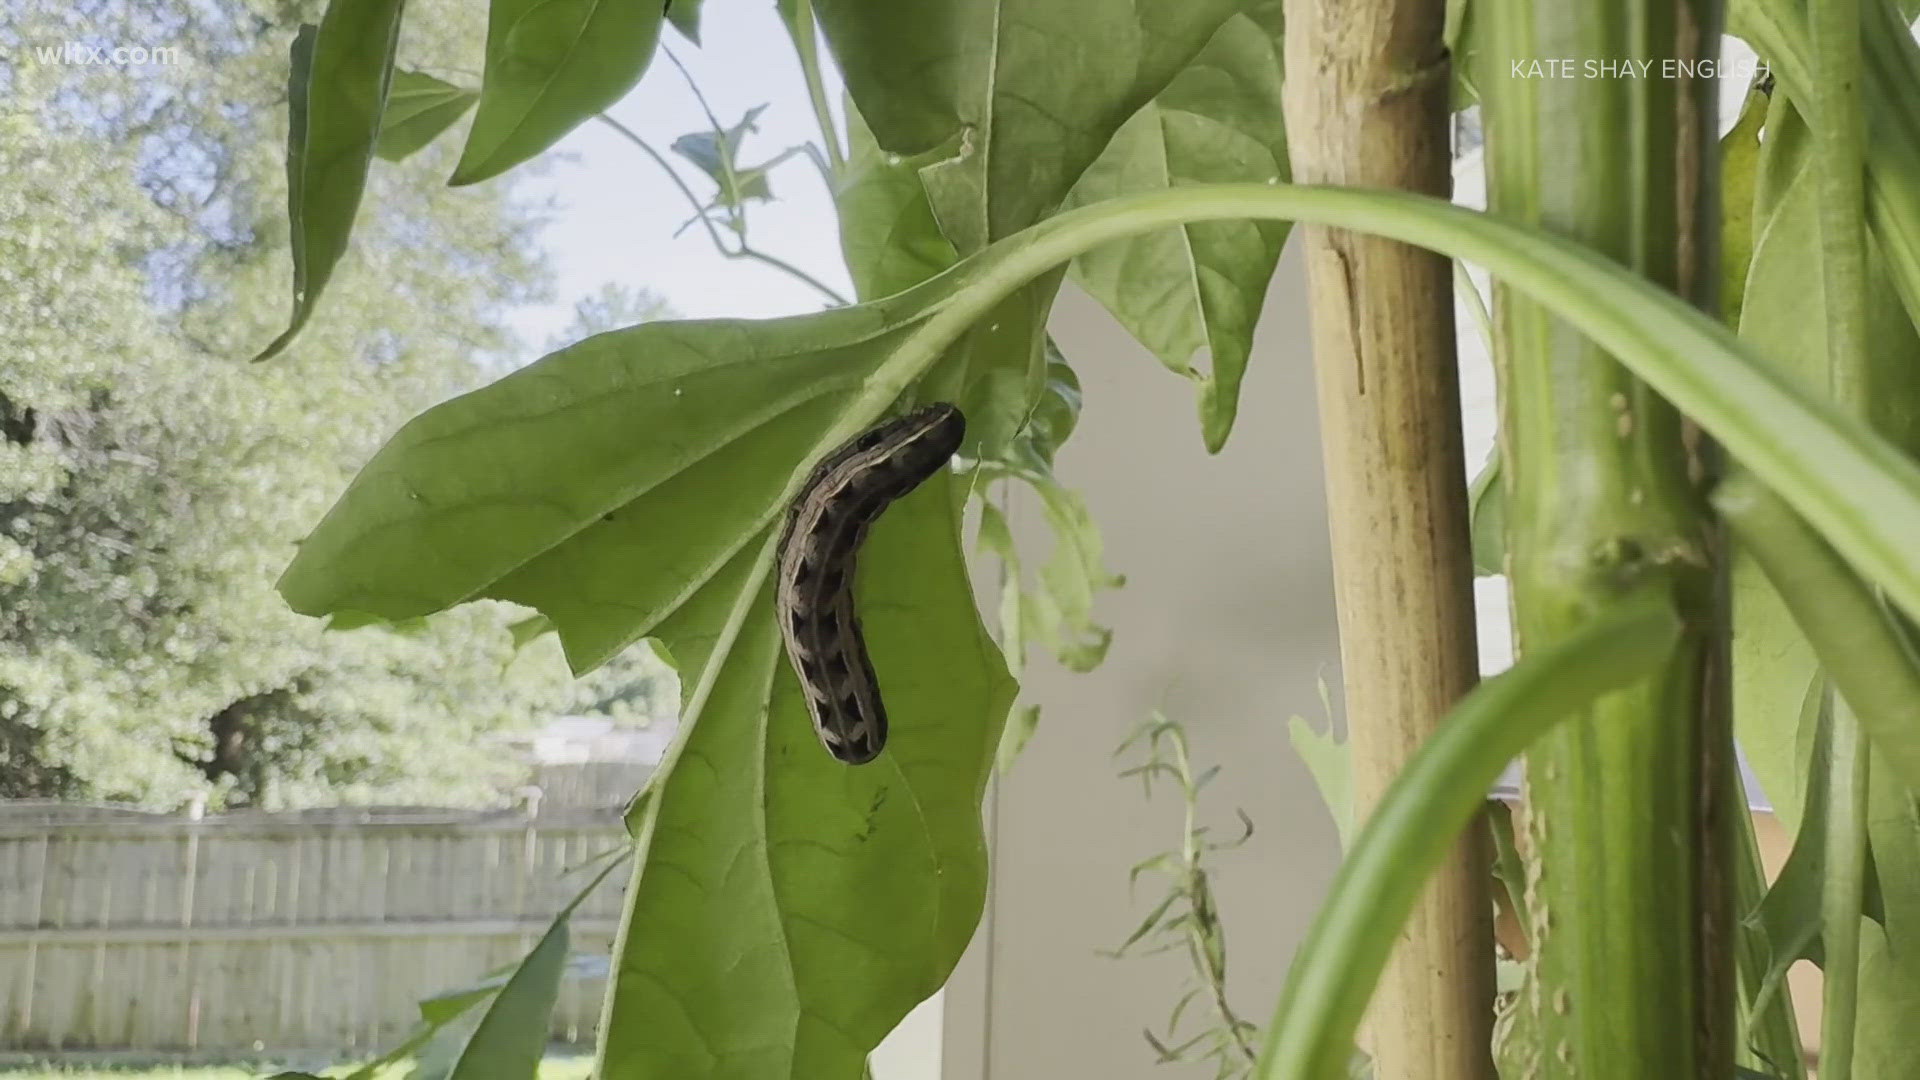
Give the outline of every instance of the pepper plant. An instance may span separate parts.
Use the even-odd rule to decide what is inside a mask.
[[[1290,223],[1307,249],[1359,828],[1320,920],[1297,953],[1252,1074],[1289,1080],[1347,1074],[1357,1041],[1379,1077],[1522,1076],[1804,1076],[1780,976],[1803,955],[1826,965],[1822,1080],[1906,1075],[1902,1039],[1920,1009],[1920,813],[1920,679],[1909,637],[1920,608],[1920,340],[1920,53],[1895,0],[1474,0],[914,0],[779,0],[817,118],[857,301],[786,319],[653,322],[586,338],[415,418],[377,453],[297,552],[279,587],[296,611],[352,621],[417,619],[482,596],[529,606],[582,673],[644,638],[670,656],[684,687],[677,742],[629,812],[632,876],[599,1035],[600,1077],[859,1078],[869,1050],[948,976],[980,917],[988,863],[979,812],[1029,638],[1090,664],[1102,647],[1084,612],[1104,577],[1083,513],[1050,473],[1078,405],[1069,361],[1047,347],[1045,319],[1069,274],[1190,387],[1207,447],[1230,437],[1253,328]],[[494,3],[476,85],[407,67],[400,0],[332,0],[290,53],[288,170],[295,309],[278,351],[323,304],[375,158],[462,133],[455,184],[480,183],[525,163],[624,96],[656,56],[663,22],[698,40],[700,2]],[[970,422],[962,462],[889,510],[864,548],[857,589],[895,733],[880,761],[848,769],[818,750],[773,620],[769,572],[780,515],[820,455],[890,414],[930,400],[958,403]],[[1450,259],[1490,273],[1502,416],[1497,471],[1476,489],[1502,512],[1477,561],[1510,577],[1519,663],[1475,686],[1468,484],[1460,457]],[[1040,491],[1066,552],[1031,595],[1014,584],[997,639],[980,618],[962,532],[969,501],[1013,481]],[[1484,794],[1508,760],[1528,758],[1517,895],[1530,948],[1519,1002],[1495,1032]],[[520,969],[461,1006],[483,1010],[455,1067],[529,1074],[565,956],[564,919]],[[1764,898],[1734,761],[1735,732],[1783,817],[1804,828],[1788,871]],[[766,183],[720,123],[680,149],[718,188],[704,220],[727,220]],[[1449,113],[1477,102],[1487,127],[1488,212],[1447,203]],[[1766,61],[1740,124],[1716,139],[1722,21]],[[846,84],[837,115],[822,68],[830,54]],[[1635,74],[1584,75],[1587,60],[1632,61]],[[986,545],[1015,554],[989,508]]]

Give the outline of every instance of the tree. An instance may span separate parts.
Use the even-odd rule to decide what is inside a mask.
[[[375,627],[331,631],[287,611],[270,588],[290,549],[368,450],[411,413],[481,381],[517,349],[502,320],[510,305],[543,295],[547,278],[531,243],[538,219],[504,185],[450,193],[438,181],[451,162],[433,147],[374,178],[382,209],[363,220],[365,243],[328,290],[330,321],[273,364],[246,363],[259,331],[284,315],[287,238],[283,167],[286,48],[301,11],[235,1],[182,10],[171,4],[15,5],[5,20],[16,40],[0,165],[9,177],[0,226],[0,321],[11,342],[0,362],[0,796],[117,798],[167,807],[203,790],[230,804],[292,805],[327,800],[433,801],[491,799],[512,763],[489,749],[488,738],[578,703],[549,642],[517,658],[504,604],[451,613],[399,631]],[[178,64],[114,67],[37,61],[33,47],[79,40],[176,48]],[[455,58],[477,44],[483,26],[468,8],[425,6],[413,46],[423,58]],[[657,666],[629,670],[628,697],[641,697]]]

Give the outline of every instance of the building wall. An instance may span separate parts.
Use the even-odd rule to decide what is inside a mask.
[[[1301,268],[1290,250],[1276,277],[1249,371],[1238,426],[1225,451],[1211,458],[1201,444],[1191,386],[1140,348],[1097,304],[1069,288],[1056,309],[1052,331],[1084,382],[1086,409],[1058,465],[1064,481],[1082,491],[1105,536],[1109,565],[1129,579],[1099,607],[1115,638],[1104,666],[1078,675],[1039,660],[1025,681],[1025,699],[1043,707],[1039,731],[991,800],[995,863],[989,917],[946,995],[943,1080],[979,1080],[1052,1075],[1136,1080],[1212,1076],[1210,1068],[1157,1066],[1140,1029],[1162,1027],[1183,989],[1186,966],[1177,956],[1108,959],[1162,893],[1149,876],[1129,895],[1128,867],[1180,842],[1182,806],[1169,790],[1144,799],[1138,782],[1117,779],[1116,746],[1156,709],[1188,726],[1196,767],[1223,766],[1202,800],[1204,817],[1230,833],[1243,807],[1257,828],[1244,847],[1217,856],[1219,902],[1227,930],[1232,998],[1248,1018],[1265,1025],[1287,960],[1326,888],[1339,857],[1332,822],[1286,734],[1290,714],[1325,723],[1316,682],[1322,676],[1338,694],[1338,656]],[[1035,513],[1016,522],[1028,544],[1047,540]]]

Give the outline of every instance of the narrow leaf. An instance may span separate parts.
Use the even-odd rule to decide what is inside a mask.
[[[478,93],[423,73],[403,69],[394,72],[375,152],[382,160],[399,161],[423,148],[458,120],[477,101]]]
[[[1822,892],[1826,869],[1825,853],[1832,715],[1825,679],[1817,678],[1809,685],[1802,711],[1814,735],[1806,767],[1809,782],[1799,828],[1789,856],[1749,922],[1762,931],[1770,947],[1770,962],[1750,1011],[1761,1014],[1784,983],[1789,967],[1802,958],[1824,966],[1824,949],[1822,943]],[[1867,869],[1868,881],[1862,915],[1885,925],[1886,917],[1877,872],[1869,849]]]
[[[535,1080],[549,1038],[552,1010],[556,1002],[570,942],[570,909],[555,921],[493,999],[462,1051],[450,1075],[450,1080]]]
[[[667,0],[665,15],[668,21],[685,37],[696,44],[700,44],[700,19],[702,12],[703,0]]]
[[[1666,600],[1642,596],[1596,614],[1587,628],[1553,647],[1534,654],[1472,690],[1412,758],[1376,806],[1348,854],[1309,935],[1296,954],[1255,1075],[1263,1080],[1301,1080],[1338,1075],[1348,1067],[1357,1026],[1397,934],[1430,872],[1481,806],[1503,767],[1543,733],[1605,692],[1632,685],[1665,661],[1678,637],[1679,621]]]
[[[485,70],[476,116],[450,184],[465,185],[491,178],[543,152],[579,124],[614,104],[637,83],[653,57],[666,4],[659,0],[491,0]]]
[[[1750,477],[1739,476],[1722,483],[1713,500],[1732,526],[1745,550],[1753,556],[1807,638],[1833,683],[1849,704],[1878,751],[1893,768],[1898,783],[1920,789],[1920,668],[1873,592],[1806,523]]]
[[[291,47],[289,85],[288,193],[293,267],[293,311],[288,327],[253,359],[260,362],[281,353],[310,318],[319,297],[346,248],[381,129],[404,0],[331,0],[318,26],[301,26]]]
[[[1469,500],[1472,556],[1475,576],[1495,576],[1505,574],[1506,490],[1502,480],[1499,454],[1496,448],[1470,485]]]

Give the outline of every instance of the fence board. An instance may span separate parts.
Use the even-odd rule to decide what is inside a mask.
[[[392,1046],[416,1020],[418,999],[468,984],[524,954],[555,914],[589,879],[581,864],[626,842],[616,807],[570,808],[548,799],[537,814],[410,808],[375,808],[198,817],[148,814],[110,807],[0,802],[0,1052],[242,1054],[286,1048],[363,1055]],[[616,873],[574,915],[575,950],[606,952],[616,931],[626,876]],[[592,1040],[602,985],[567,983],[552,1021],[555,1039],[576,1043]]]

